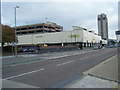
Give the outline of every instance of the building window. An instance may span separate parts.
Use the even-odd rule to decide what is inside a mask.
[[[28,29],[34,29],[34,27],[28,27]]]
[[[44,28],[49,28],[46,26],[44,26]]]
[[[104,18],[103,16],[103,20],[106,20],[105,16]]]
[[[36,26],[36,28],[43,28],[43,26]]]
[[[28,31],[28,33],[34,33],[34,31]]]
[[[98,18],[98,21],[100,21],[100,18]]]
[[[17,35],[22,33],[19,32],[16,33]]]
[[[27,28],[21,28],[21,30],[27,30]]]
[[[20,31],[20,29],[16,29],[16,31]]]
[[[21,32],[21,34],[27,34],[27,32]]]

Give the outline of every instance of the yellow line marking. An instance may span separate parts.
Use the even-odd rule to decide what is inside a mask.
[[[111,85],[113,89],[111,90],[116,90],[117,87],[118,89],[118,84],[113,81],[112,80]]]

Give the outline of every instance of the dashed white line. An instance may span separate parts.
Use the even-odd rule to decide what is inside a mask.
[[[70,61],[63,63],[55,65],[58,66],[65,65],[66,64],[74,62],[75,61]]]
[[[91,56],[88,56],[86,57],[80,59],[86,59],[90,57]]]
[[[29,72],[21,74],[14,76],[9,77],[2,80],[6,80],[18,77],[30,74],[44,70],[44,68],[43,68]]]

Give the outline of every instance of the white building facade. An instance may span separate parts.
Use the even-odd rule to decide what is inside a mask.
[[[73,26],[73,30],[71,31],[65,31],[52,33],[36,34],[20,35],[18,35],[18,45],[17,43],[18,47],[20,44],[21,46],[28,45],[37,45],[52,44],[50,45],[55,44],[61,44],[61,46],[65,46],[63,45],[69,43],[77,43],[82,45],[86,47],[87,46],[93,46],[93,44],[98,44],[102,41],[103,44],[107,44],[107,42],[106,41],[101,39],[101,36],[99,36],[96,34],[92,32],[88,31],[83,28],[77,26]]]

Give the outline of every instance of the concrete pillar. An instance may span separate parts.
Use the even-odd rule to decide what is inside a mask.
[[[82,47],[84,47],[84,43],[82,43]]]
[[[89,43],[87,41],[87,47],[89,47]]]
[[[62,46],[64,46],[64,43],[62,43]]]
[[[86,43],[86,47],[88,47],[88,43]]]

